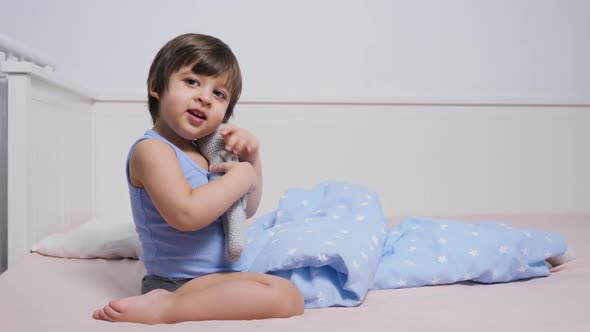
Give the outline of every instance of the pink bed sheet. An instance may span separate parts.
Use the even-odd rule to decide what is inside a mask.
[[[227,321],[185,322],[180,324],[147,326],[138,324],[96,321],[91,318],[93,310],[102,306],[110,299],[139,294],[139,280],[144,274],[143,266],[136,260],[72,259],[56,258],[30,254],[0,276],[0,331],[239,331],[298,331],[458,331],[590,331],[590,215],[488,215],[484,216],[452,217],[457,220],[475,221],[480,220],[499,220],[516,227],[526,227],[564,234],[569,245],[575,249],[578,258],[564,265],[564,269],[545,278],[502,284],[486,285],[467,283],[396,290],[371,291],[360,306],[352,308],[327,308],[306,310],[303,316],[293,318],[252,321]],[[400,222],[402,218],[391,218],[392,224]]]

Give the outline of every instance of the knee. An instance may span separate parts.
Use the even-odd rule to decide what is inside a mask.
[[[276,286],[276,295],[274,308],[276,309],[275,313],[276,317],[284,318],[303,314],[304,310],[304,300],[298,288],[291,282],[285,279],[280,278]]]

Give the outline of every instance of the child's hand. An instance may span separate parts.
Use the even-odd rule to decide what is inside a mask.
[[[227,125],[222,129],[221,134],[225,141],[225,149],[237,155],[240,160],[247,161],[251,163],[255,162],[258,158],[259,144],[258,139],[251,133],[245,129],[230,125]]]
[[[237,172],[241,175],[240,178],[247,182],[248,186],[248,193],[255,191],[257,187],[257,179],[256,172],[253,166],[248,162],[224,162],[222,163],[210,165],[209,170],[212,173],[222,173]]]

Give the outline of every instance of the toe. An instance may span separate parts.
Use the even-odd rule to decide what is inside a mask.
[[[104,308],[100,310],[98,314],[101,320],[110,321],[111,321],[110,317],[105,313]]]
[[[117,311],[109,305],[107,305],[106,307],[105,305],[104,311],[105,315],[109,317],[111,321],[117,321],[121,317],[121,313]]]
[[[124,299],[120,299],[118,300],[114,300],[109,302],[108,305],[111,308],[115,311],[119,313],[124,312],[127,306],[126,307]]]

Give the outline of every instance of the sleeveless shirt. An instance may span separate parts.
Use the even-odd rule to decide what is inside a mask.
[[[145,188],[134,187],[130,180],[129,167],[129,161],[136,144],[146,139],[157,139],[167,144],[175,151],[178,162],[187,180],[192,188],[209,183],[209,173],[173,144],[152,130],[148,130],[145,134],[132,145],[127,158],[126,171],[133,217],[143,251],[140,257],[144,264],[148,275],[155,275],[168,278],[194,278],[213,273],[236,271],[242,271],[241,261],[233,263],[225,256],[225,244],[223,227],[219,218],[205,227],[195,231],[181,231],[174,228],[167,223],[158,211]]]

